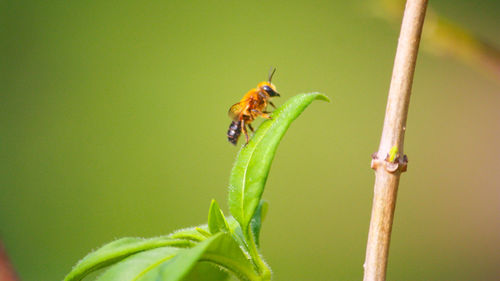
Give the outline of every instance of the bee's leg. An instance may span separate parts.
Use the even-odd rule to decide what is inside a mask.
[[[272,119],[272,118],[269,114],[265,113],[261,113],[261,116],[264,118],[268,119]]]
[[[241,128],[244,134],[245,134],[246,140],[246,144],[248,144],[249,140],[248,132],[247,131],[244,120],[241,120]]]
[[[254,132],[254,130],[252,126],[250,125],[252,124],[247,124],[247,125],[252,132]]]
[[[268,114],[255,109],[253,109],[251,110],[264,118],[268,119],[272,119],[271,116],[268,115]]]
[[[277,108],[276,107],[270,100],[269,103],[273,108]]]

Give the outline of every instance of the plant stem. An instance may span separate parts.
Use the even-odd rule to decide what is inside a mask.
[[[400,174],[405,170],[405,158],[396,157],[394,163],[390,163],[386,157],[394,146],[403,156],[404,135],[407,117],[412,84],[420,38],[427,4],[427,0],[408,0],[405,8],[392,76],[385,116],[384,125],[379,149],[371,165],[376,171],[376,177],[374,189],[374,195],[364,268],[364,281],[376,281],[385,280],[389,245]],[[396,165],[396,170],[388,167]]]
[[[249,253],[258,270],[259,270],[259,274],[261,275],[263,281],[267,281],[271,280],[271,271],[267,265],[263,260],[258,251],[256,246],[255,239],[253,235],[249,229],[247,235],[246,241],[247,239]]]

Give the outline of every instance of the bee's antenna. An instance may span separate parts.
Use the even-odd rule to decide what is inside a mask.
[[[272,79],[272,78],[276,70],[276,68],[271,67],[270,71],[269,72],[269,76],[268,80],[270,84]]]

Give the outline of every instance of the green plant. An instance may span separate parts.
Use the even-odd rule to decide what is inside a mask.
[[[146,239],[140,238],[122,238],[108,244],[89,254],[76,264],[64,280],[71,281],[81,280],[91,273],[103,268],[107,268],[104,272],[96,277],[95,281],[139,281],[160,280],[164,281],[183,280],[225,280],[236,277],[241,280],[271,280],[271,271],[259,252],[259,234],[267,209],[267,203],[261,199],[269,171],[277,146],[290,125],[312,101],[317,99],[328,101],[327,97],[318,93],[296,95],[272,113],[272,119],[263,122],[248,144],[240,150],[231,173],[229,189],[229,208],[232,216],[226,217],[214,199],[210,205],[207,224],[177,231],[169,235]]]

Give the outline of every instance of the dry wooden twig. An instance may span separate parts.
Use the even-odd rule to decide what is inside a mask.
[[[427,5],[427,0],[408,0],[405,8],[392,76],[381,140],[378,152],[373,155],[372,166],[376,171],[376,177],[374,191],[374,195],[364,270],[364,281],[378,281],[385,280],[389,245],[400,174],[406,170],[407,159],[403,152],[404,136],[412,84],[418,50],[425,13]]]

